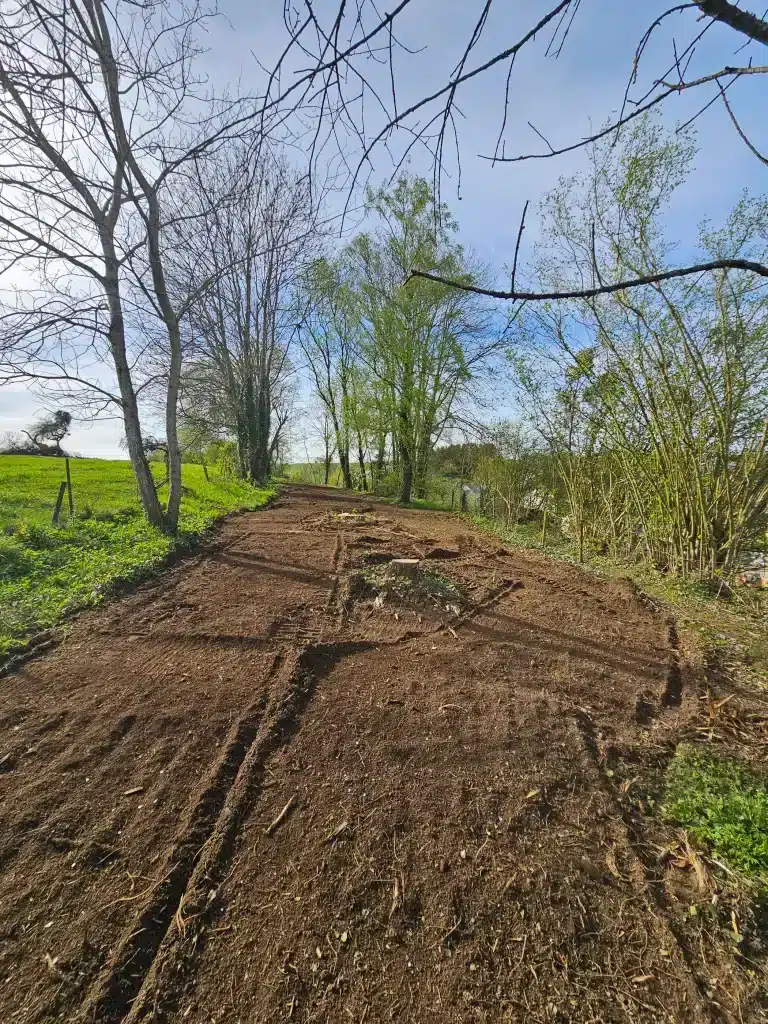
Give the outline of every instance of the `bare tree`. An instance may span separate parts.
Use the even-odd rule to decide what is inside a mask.
[[[0,380],[28,379],[96,415],[115,410],[123,420],[127,446],[148,521],[172,531],[176,530],[181,494],[181,462],[177,434],[177,408],[182,366],[181,321],[193,296],[185,294],[180,304],[169,285],[167,237],[171,223],[185,217],[182,180],[191,165],[214,157],[217,145],[238,133],[261,139],[281,114],[278,100],[213,102],[193,70],[200,51],[195,37],[206,15],[195,3],[136,3],[126,0],[10,0],[0,22],[0,83],[4,100],[0,115],[0,269],[18,283],[0,312]],[[165,389],[164,415],[170,482],[167,510],[160,505],[143,446],[139,405],[148,388]],[[306,75],[286,91],[289,103],[300,102],[312,87]],[[157,333],[163,338],[164,360],[157,362]]]
[[[185,205],[196,212],[190,233],[182,223],[173,263],[176,284],[181,294],[193,294],[192,302],[180,301],[185,308],[185,370],[182,382],[182,403],[199,409],[201,385],[209,417],[218,418],[218,426],[237,440],[243,476],[262,484],[269,476],[272,456],[287,422],[286,381],[295,373],[289,353],[295,332],[293,293],[299,276],[313,249],[317,227],[317,212],[306,176],[295,171],[285,158],[264,147],[254,153],[245,143],[234,143],[196,178],[194,192],[186,191]]]
[[[1,271],[13,274],[20,287],[4,305],[0,327],[3,380],[30,379],[100,413],[115,408],[123,420],[127,445],[145,512],[151,523],[175,530],[181,493],[180,455],[177,436],[177,400],[182,366],[181,323],[185,310],[175,302],[168,285],[165,236],[170,218],[179,214],[177,178],[191,162],[213,154],[217,143],[240,132],[259,140],[303,106],[312,111],[331,87],[339,65],[354,53],[370,52],[370,33],[361,34],[342,52],[324,47],[312,66],[282,87],[283,56],[267,79],[264,96],[253,102],[212,103],[193,71],[199,48],[195,38],[205,14],[194,2],[135,3],[121,0],[9,0],[0,23],[0,86],[4,94],[0,117],[0,230],[3,253]],[[157,385],[158,377],[165,387],[165,429],[170,479],[167,511],[161,508],[144,451],[139,408],[144,389]],[[336,100],[321,104],[311,158],[316,157],[320,131],[332,132],[345,107],[340,91]],[[165,366],[145,358],[155,339],[146,318],[154,316],[163,328],[166,351]],[[311,19],[291,28],[287,52],[300,54]],[[391,21],[379,18],[378,33]],[[266,297],[265,316],[272,307]]]
[[[167,174],[158,149],[177,113],[194,90],[189,68],[196,51],[190,32],[202,17],[197,8],[150,5],[137,12],[132,5],[94,0],[16,0],[4,7],[0,30],[0,85],[5,96],[0,117],[0,220],[4,272],[12,271],[22,283],[2,313],[3,378],[29,378],[100,410],[116,406],[122,416],[128,448],[144,510],[151,523],[175,529],[181,486],[172,457],[172,488],[167,516],[162,512],[144,451],[139,413],[141,388],[141,341],[129,336],[129,328],[141,291],[131,281],[130,263],[143,251],[150,270],[155,300],[163,313],[171,344],[167,433],[171,456],[176,449],[173,388],[179,362],[174,319],[165,302],[160,253],[159,192]]]

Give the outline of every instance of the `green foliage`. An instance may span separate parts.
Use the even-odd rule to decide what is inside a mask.
[[[764,779],[736,761],[718,758],[711,752],[683,744],[677,751],[668,769],[664,809],[665,816],[688,829],[698,840],[709,845],[716,856],[734,869],[768,884],[768,788]]]
[[[207,483],[201,466],[184,465],[182,478],[185,491],[181,505],[180,534],[176,541],[151,527],[142,515],[129,462],[79,459],[70,463],[76,516],[59,527],[51,526],[52,513],[64,467],[59,459],[27,456],[0,456],[0,656],[20,645],[28,634],[51,626],[71,610],[100,602],[118,582],[136,580],[161,564],[176,545],[186,545],[222,515],[239,508],[256,508],[264,504],[272,492],[253,488],[242,482],[214,476]],[[163,478],[164,466],[152,466],[157,481]]]
[[[360,305],[366,329],[361,349],[364,364],[389,394],[390,430],[401,476],[400,498],[407,503],[413,491],[423,498],[431,453],[451,414],[454,401],[467,393],[470,382],[494,349],[490,316],[476,296],[421,278],[410,278],[414,267],[465,283],[479,283],[480,274],[456,239],[457,225],[444,206],[437,208],[432,188],[424,179],[402,175],[392,188],[367,192],[367,209],[377,217],[377,230],[356,236],[349,249],[359,272]]]
[[[335,260],[323,259],[314,262],[304,281],[311,311],[301,326],[299,338],[317,396],[326,411],[345,485],[391,494],[391,472],[402,501],[426,496],[430,457],[451,419],[457,402],[475,388],[491,356],[503,344],[493,331],[493,314],[477,295],[410,275],[414,267],[467,283],[481,283],[483,271],[456,240],[457,226],[446,207],[437,203],[431,183],[403,173],[392,186],[366,192],[366,206],[374,227],[356,236]]]
[[[217,473],[222,477],[229,479],[237,477],[239,469],[239,458],[237,442],[231,441],[217,440],[209,445],[205,450],[204,457],[207,464],[211,467],[213,474]]]
[[[432,498],[412,498],[404,507],[429,511],[446,511],[450,510],[450,505],[448,501],[444,500],[439,500]]]
[[[288,464],[283,469],[282,477],[286,482],[322,485],[324,481],[324,466],[321,460],[313,462]],[[343,480],[339,463],[333,463],[330,468],[328,487],[343,487]]]
[[[719,272],[587,299],[528,305],[513,362],[522,405],[557,463],[564,533],[616,559],[645,562],[668,573],[718,582],[736,577],[743,552],[762,547],[768,524],[768,290],[764,278],[733,272]],[[690,131],[670,133],[651,116],[638,119],[620,141],[602,142],[592,148],[590,172],[562,182],[543,202],[546,246],[539,250],[540,286],[553,289],[576,288],[593,279],[605,284],[666,269],[677,257],[671,240],[665,237],[663,213],[689,172],[695,151]],[[743,197],[720,230],[704,224],[700,237],[701,258],[766,259],[768,204],[763,197]]]
[[[40,451],[45,452],[46,447],[45,442],[52,441],[55,454],[62,455],[60,443],[69,432],[72,420],[71,414],[65,410],[58,410],[52,414],[42,417],[33,423],[27,432]],[[50,451],[45,454],[52,454]]]
[[[450,477],[467,480],[472,479],[481,460],[495,457],[498,453],[496,447],[493,443],[464,443],[443,445],[435,449],[430,460],[430,467],[433,472]]]
[[[399,471],[394,469],[390,469],[379,476],[373,492],[382,497],[393,498],[399,494],[401,487],[401,475]]]

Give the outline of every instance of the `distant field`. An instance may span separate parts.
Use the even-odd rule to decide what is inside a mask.
[[[99,602],[115,583],[138,578],[163,561],[175,543],[146,523],[141,510],[131,469],[128,462],[73,458],[70,462],[76,517],[70,522],[66,496],[63,505],[61,526],[50,525],[60,482],[64,479],[64,460],[26,456],[0,456],[0,656],[17,646],[29,635],[52,625],[70,610]],[[199,465],[183,465],[182,479],[185,488],[181,511],[181,544],[189,541],[223,515],[238,508],[257,508],[266,502],[272,491],[255,489],[242,482],[212,475],[208,483]],[[152,466],[158,481],[162,479],[164,467]]]

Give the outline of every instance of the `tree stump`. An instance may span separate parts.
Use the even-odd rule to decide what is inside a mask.
[[[389,574],[394,577],[405,578],[412,580],[416,578],[420,561],[416,559],[400,558],[394,559],[389,563]]]

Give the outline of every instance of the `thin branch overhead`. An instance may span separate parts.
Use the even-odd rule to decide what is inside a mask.
[[[750,272],[768,279],[768,266],[753,261],[741,259],[720,259],[652,274],[643,275],[613,283],[590,288],[580,288],[542,292],[518,290],[512,289],[508,291],[485,288],[462,282],[449,279],[429,272],[413,269],[409,278],[420,278],[461,290],[498,299],[528,301],[561,300],[578,298],[585,299],[600,295],[620,292],[646,285],[657,284],[668,280],[721,270],[736,270]]]

